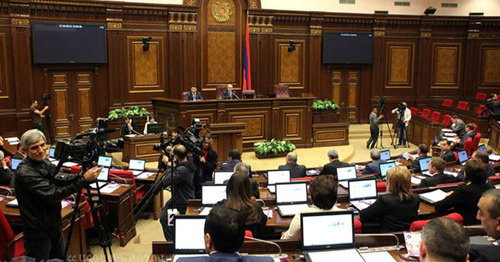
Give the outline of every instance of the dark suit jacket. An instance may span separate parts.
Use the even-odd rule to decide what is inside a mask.
[[[489,116],[493,118],[498,121],[500,116],[500,101],[496,100],[498,101],[489,101],[484,105],[487,107]]]
[[[332,174],[337,180],[337,172],[336,168],[341,167],[349,166],[349,164],[344,162],[342,162],[337,159],[323,166],[323,170],[321,171],[320,175],[325,174]]]
[[[455,156],[451,150],[446,150],[448,151],[442,151],[440,157],[446,162],[455,162],[458,160],[455,157]]]
[[[290,170],[290,174],[291,178],[296,178],[305,177],[306,175],[306,167],[303,165],[299,165],[295,163],[291,163],[287,165],[280,165],[278,169],[281,170]]]
[[[488,163],[486,166],[488,177],[493,176],[497,173],[496,172],[492,165]],[[465,180],[464,168],[462,168],[458,173],[457,178],[456,176],[457,180]]]
[[[121,130],[121,135],[122,135],[134,134],[135,133],[128,130],[127,125],[126,123],[123,123]],[[132,121],[132,129],[135,130],[136,130],[136,125],[135,121]]]
[[[176,261],[181,262],[274,262],[273,258],[269,257],[246,256],[240,256],[236,253],[230,253],[214,252],[207,257],[190,257],[180,258]]]
[[[468,133],[463,137],[462,137],[461,141],[457,144],[458,147],[462,147],[464,146],[467,139],[467,138],[471,137],[473,141],[476,135],[476,132],[472,131]]]
[[[463,217],[464,221],[464,225],[480,224],[480,221],[476,219],[477,211],[478,211],[477,204],[483,192],[494,187],[489,184],[476,184],[469,183],[469,184],[460,186],[455,190],[453,194],[438,202],[434,206],[436,211],[442,213],[447,212],[450,208],[454,207],[454,212],[458,212]]]
[[[218,156],[216,152],[210,147],[206,155],[205,160],[202,171],[203,181],[208,181],[212,180],[212,176],[213,172],[217,167],[218,160]]]
[[[376,160],[366,165],[364,170],[363,170],[362,174],[376,174],[380,173],[380,171],[379,164],[383,162],[384,161],[378,160]]]
[[[500,246],[490,245],[471,245],[471,249],[469,254],[470,256],[469,258],[471,262],[496,262],[500,261]]]
[[[375,203],[360,212],[360,218],[362,222],[369,221],[380,220],[383,231],[387,232],[402,231],[409,230],[410,225],[413,221],[418,220],[418,210],[420,203],[420,199],[418,195],[414,193],[414,198],[409,201],[401,202],[397,196],[392,194],[386,194],[384,195],[379,195]]]
[[[202,100],[203,98],[200,92],[198,90],[193,97],[193,95],[193,93],[189,92],[188,93],[186,97],[186,100],[188,101],[195,100],[192,98],[195,97],[197,101],[198,100]]]
[[[453,176],[442,173],[441,174],[437,174],[431,177],[426,178],[422,180],[421,179],[421,183],[418,186],[418,188],[432,187],[438,185],[436,184],[440,184],[458,182],[458,180]]]
[[[10,169],[9,168],[5,169],[1,166],[0,167],[0,186],[8,186],[13,188],[13,184],[11,183],[12,179],[14,176],[14,172]]]
[[[222,99],[239,99],[239,98],[234,90],[230,93],[226,90],[227,91],[224,91],[222,95]]]

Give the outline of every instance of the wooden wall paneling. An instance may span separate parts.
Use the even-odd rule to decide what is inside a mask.
[[[282,133],[281,136],[282,139],[286,139],[291,141],[295,144],[296,143],[304,143],[305,138],[304,129],[304,124],[300,119],[306,119],[302,117],[306,110],[305,106],[304,109],[282,109],[280,115],[281,119],[281,123],[280,127]]]
[[[478,90],[483,90],[483,92],[493,91],[498,89],[500,85],[500,44],[496,43],[485,43],[479,45],[480,54],[479,77]]]
[[[371,73],[372,71],[372,65],[365,65],[361,67],[360,75],[361,73],[360,80],[361,82],[358,89],[358,119],[360,123],[369,123],[369,115],[372,110],[372,106],[377,104],[372,104],[371,98],[373,97],[373,92],[371,87],[372,85],[371,81],[372,77]]]
[[[306,74],[306,40],[288,39],[275,39],[275,80],[274,84],[288,85],[291,90],[297,89],[304,90]],[[287,51],[290,45],[290,41],[295,42],[295,50],[291,52]]]
[[[270,135],[271,115],[271,111],[263,110],[258,110],[256,111],[248,112],[244,112],[232,111],[227,113],[230,119],[229,122],[246,123],[246,128],[243,133],[243,137],[248,137],[242,141],[245,143],[250,143],[259,142],[270,139]]]
[[[53,90],[53,103],[55,106],[51,108],[53,121],[54,136],[57,138],[67,138],[71,137],[72,131],[72,119],[70,119],[71,112],[69,106],[68,99],[71,97],[69,93],[70,83],[69,74],[66,72],[48,72],[48,82],[51,90]]]
[[[1,53],[0,60],[0,109],[12,108],[15,103],[14,91],[12,87],[12,79],[10,71],[11,65],[9,57],[11,57],[8,52],[8,45],[7,47],[8,40],[7,31],[0,29],[0,55]]]
[[[126,64],[126,57],[124,54],[124,49],[125,43],[121,23],[108,23],[107,28],[108,59],[109,89],[109,105],[110,109],[121,107],[124,104],[126,95],[125,84],[126,78],[122,77],[126,74],[126,67],[122,66]]]
[[[77,107],[73,111],[75,118],[76,122],[75,131],[80,133],[84,131],[89,128],[94,127],[95,113],[95,94],[94,96],[95,84],[94,73],[91,71],[81,71],[76,73],[75,90],[77,94],[77,103],[73,104]]]
[[[386,42],[386,60],[385,69],[386,73],[385,84],[385,88],[409,89],[413,87],[414,72],[415,54],[415,43],[401,42]]]
[[[349,91],[345,93],[348,94],[348,98],[349,116],[348,118],[350,123],[357,123],[359,118],[359,109],[358,111],[359,99],[360,75],[360,71],[349,70],[348,72],[347,70],[347,77],[346,81],[348,90]]]
[[[462,84],[462,72],[463,66],[462,54],[463,52],[462,47],[462,43],[450,43],[434,42],[432,45],[432,54],[431,59],[432,63],[430,73],[430,87],[432,91],[430,95],[445,95],[456,96]]]
[[[342,102],[345,102],[340,98],[343,97],[343,93],[341,88],[343,79],[342,78],[342,71],[338,70],[333,70],[332,72],[331,81],[332,93],[331,97],[337,104],[341,105]]]
[[[188,32],[186,33],[182,33],[183,51],[183,61],[182,68],[183,74],[181,91],[189,91],[191,86],[196,85],[200,91],[203,92],[203,88],[200,86],[201,82],[198,76],[199,76],[198,72],[199,68],[198,63],[199,53],[197,47],[197,33]],[[203,96],[209,98],[205,93]]]

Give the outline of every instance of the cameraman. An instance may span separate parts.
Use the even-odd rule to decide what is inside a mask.
[[[211,135],[212,134],[208,133],[204,135],[204,141],[202,149],[204,156],[200,157],[200,161],[202,164],[203,169],[202,170],[202,174],[203,182],[212,180],[212,176],[213,172],[217,167],[218,159],[218,155],[216,151],[212,149],[211,145],[213,140]]]
[[[166,163],[168,167],[163,182],[163,187],[173,186],[172,197],[167,202],[163,210],[160,220],[164,233],[165,238],[169,241],[173,240],[173,227],[168,225],[168,209],[176,209],[181,214],[185,214],[188,203],[188,199],[194,199],[195,195],[194,178],[197,168],[194,163],[187,158],[188,153],[184,145],[177,145],[173,148],[174,158],[175,158],[173,176],[170,167],[170,162]]]
[[[44,114],[49,108],[50,107],[46,106],[41,110],[38,109],[38,103],[35,99],[30,106],[29,114],[32,120],[32,127],[41,131],[42,132],[44,132],[41,118],[44,117],[45,117]]]
[[[410,119],[411,119],[411,110],[407,107],[407,103],[406,102],[402,102],[398,105],[399,106],[391,111],[392,114],[396,114],[398,121],[398,134],[399,140],[398,145],[406,145],[407,142],[406,133]]]
[[[48,161],[46,154],[46,139],[43,133],[36,129],[31,129],[24,133],[21,138],[21,142],[22,150],[26,153],[26,157],[19,165],[15,175],[15,189],[21,216],[23,221],[24,247],[26,251],[26,256],[39,260],[60,259],[64,259],[65,243],[61,228],[61,200],[78,191],[90,181],[95,181],[102,168],[93,168],[89,170],[82,176],[77,177],[66,185],[56,185],[54,176],[58,173],[55,166]]]
[[[379,121],[384,117],[382,113],[379,117],[378,115],[377,117],[378,109],[379,108],[373,107],[372,112],[371,112],[369,117],[370,125],[370,132],[371,136],[367,142],[366,148],[373,149],[377,143],[379,134]]]

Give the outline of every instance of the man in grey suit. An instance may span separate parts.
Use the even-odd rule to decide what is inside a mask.
[[[379,164],[383,162],[383,161],[380,160],[380,152],[379,150],[374,148],[375,149],[371,149],[370,154],[371,159],[373,160],[372,162],[367,164],[364,168],[360,168],[361,171],[362,169],[362,174],[376,174],[380,173],[380,171]]]
[[[461,138],[463,138],[466,134],[465,125],[464,121],[457,116],[458,115],[453,115],[452,118],[452,122],[451,129]]]
[[[295,152],[291,152],[287,154],[286,159],[286,165],[280,165],[278,169],[281,170],[290,170],[290,174],[291,178],[296,178],[305,177],[306,175],[306,167],[303,165],[298,165],[297,162],[297,155]]]
[[[367,142],[366,148],[370,148],[370,149],[374,148],[378,140],[379,132],[379,120],[383,118],[384,117],[381,113],[381,115],[377,117],[378,109],[375,107],[373,107],[372,111],[369,118],[370,122],[370,134],[371,134],[370,138]]]

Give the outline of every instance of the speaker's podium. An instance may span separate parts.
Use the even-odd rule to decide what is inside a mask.
[[[218,154],[218,166],[228,157],[229,151],[236,148],[242,152],[243,148],[243,133],[245,130],[246,123],[215,123],[209,125],[208,128],[212,135],[213,140],[212,147]]]

